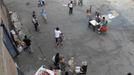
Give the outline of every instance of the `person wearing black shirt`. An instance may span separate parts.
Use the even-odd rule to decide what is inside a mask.
[[[31,44],[31,40],[27,38],[26,34],[24,37],[25,37],[23,40],[23,41],[25,45],[24,51],[25,50],[27,49],[29,52],[30,54],[31,52],[31,46],[30,48]]]
[[[60,58],[59,53],[56,53],[55,59],[55,63],[54,63],[57,69],[59,69],[59,64]]]

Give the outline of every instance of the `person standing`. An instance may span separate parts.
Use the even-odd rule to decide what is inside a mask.
[[[58,26],[54,31],[55,33],[55,35],[56,47],[60,45],[60,42],[59,41],[61,32]]]
[[[102,20],[101,19],[100,13],[96,13],[96,19],[95,19],[98,23]]]
[[[87,70],[87,66],[88,66],[86,61],[84,61],[83,60],[82,65],[80,69],[80,74],[86,74]]]
[[[46,9],[41,9],[41,15],[46,23],[47,23],[47,14],[45,10]]]
[[[56,69],[60,69],[59,68],[60,56],[60,54],[58,53],[56,53],[54,61],[54,65],[56,66]]]
[[[69,11],[69,15],[73,14],[73,1],[70,1],[69,5],[68,3]]]
[[[32,17],[32,22],[34,25],[35,31],[38,32],[39,30],[38,25],[39,27],[38,19],[37,21],[36,16]]]
[[[28,50],[29,53],[31,53],[31,40],[27,38],[27,36],[25,34],[23,41],[25,45],[24,50]]]
[[[75,67],[76,65],[74,57],[71,57],[68,62],[69,68],[71,73],[75,73]]]
[[[79,3],[77,4],[82,6],[83,4],[83,0],[79,0],[78,2]]]

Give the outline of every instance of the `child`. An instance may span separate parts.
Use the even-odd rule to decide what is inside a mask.
[[[59,39],[60,44],[62,45],[63,43],[64,38],[64,34],[62,33],[61,32]]]

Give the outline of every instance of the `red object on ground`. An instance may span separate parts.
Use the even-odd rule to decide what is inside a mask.
[[[106,25],[102,25],[100,28],[101,33],[102,32],[106,32],[108,30],[108,26]]]

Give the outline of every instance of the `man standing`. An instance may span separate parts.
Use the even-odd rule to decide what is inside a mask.
[[[35,30],[36,32],[39,31],[38,25],[39,27],[38,20],[37,21],[36,16],[34,16],[33,18],[32,16],[32,21],[34,25]]]
[[[69,9],[69,13],[70,15],[73,14],[73,1],[71,1],[68,5]]]
[[[59,41],[61,32],[58,26],[54,31],[55,33],[55,35],[56,47],[60,45],[60,42]]]

